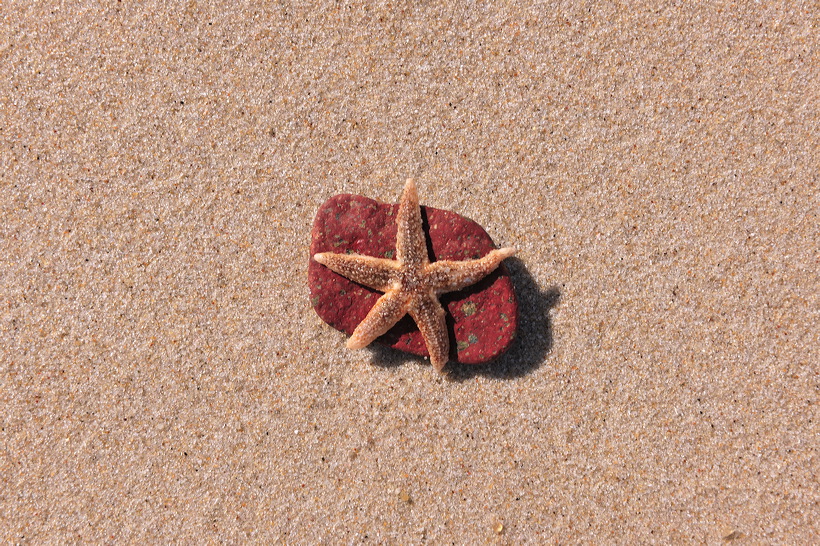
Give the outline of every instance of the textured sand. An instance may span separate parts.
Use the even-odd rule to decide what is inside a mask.
[[[817,6],[810,2],[704,4],[497,3],[450,7],[448,2],[378,4],[190,3],[176,10],[161,3],[25,3],[0,3],[0,540],[11,543],[219,541],[309,543],[678,543],[691,542],[806,543],[819,541],[818,410],[820,62]],[[342,191],[394,202],[407,176],[416,176],[424,204],[456,211],[481,223],[498,244],[519,249],[511,263],[524,323],[514,350],[488,369],[459,368],[440,378],[425,361],[385,349],[345,350],[343,335],[322,323],[310,308],[306,280],[310,227],[317,206]]]

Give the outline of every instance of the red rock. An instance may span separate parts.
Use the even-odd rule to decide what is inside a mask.
[[[382,294],[340,276],[311,258],[318,252],[352,253],[395,259],[396,219],[397,205],[386,204],[358,195],[343,194],[332,197],[319,208],[313,225],[308,274],[311,302],[319,317],[333,327],[350,335]],[[460,291],[443,294],[439,300],[448,312],[447,323],[450,336],[450,360],[466,364],[483,364],[500,355],[512,344],[517,328],[518,308],[509,274],[503,262],[498,269],[477,283]],[[450,211],[421,206],[432,261],[477,259],[489,253],[495,246],[491,238],[479,224]],[[411,318],[407,316],[376,341],[399,350],[422,356],[429,356],[423,338]]]

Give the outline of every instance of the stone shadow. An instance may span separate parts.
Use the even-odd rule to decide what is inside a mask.
[[[483,365],[472,365],[450,362],[445,369],[451,380],[462,381],[480,375],[502,379],[512,379],[529,374],[543,364],[553,345],[553,327],[549,312],[560,302],[560,292],[557,286],[552,286],[542,291],[522,261],[514,256],[504,261],[509,270],[519,305],[519,321],[516,337],[508,351],[496,359]]]

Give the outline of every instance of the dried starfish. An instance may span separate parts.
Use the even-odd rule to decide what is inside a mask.
[[[449,338],[445,321],[445,312],[438,300],[438,296],[444,293],[459,290],[475,283],[496,269],[501,261],[515,253],[513,248],[494,249],[481,259],[462,261],[443,260],[430,263],[428,258],[426,241],[414,179],[408,179],[401,197],[397,218],[396,260],[385,259],[355,254],[316,253],[313,258],[333,271],[353,281],[383,293],[365,318],[356,328],[345,345],[351,349],[363,348],[387,331],[402,318],[409,313],[419,328],[428,350],[432,364],[437,371],[441,371],[449,359]]]

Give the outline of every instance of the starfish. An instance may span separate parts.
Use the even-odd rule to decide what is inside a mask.
[[[397,220],[396,260],[391,260],[356,254],[316,253],[313,258],[333,271],[353,281],[383,293],[347,341],[346,346],[351,349],[362,349],[387,331],[409,312],[418,327],[426,344],[433,367],[440,372],[449,360],[449,337],[445,320],[445,312],[438,299],[441,294],[462,289],[475,283],[493,271],[506,258],[514,254],[514,248],[495,249],[480,259],[461,261],[444,260],[429,262],[426,241],[416,187],[413,179],[408,179],[400,199]]]

